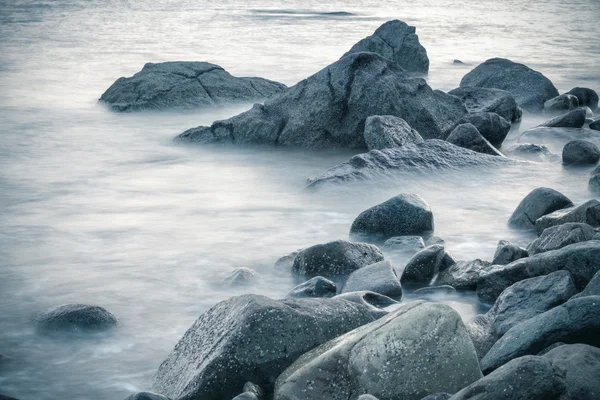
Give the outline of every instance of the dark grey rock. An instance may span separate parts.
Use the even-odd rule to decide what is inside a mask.
[[[591,130],[600,131],[600,119],[599,119],[589,124],[589,127]]]
[[[486,314],[480,314],[475,317],[465,325],[468,332],[473,342],[479,360],[481,360],[487,353],[498,339],[498,335],[495,331],[493,324],[493,316]]]
[[[383,260],[384,256],[376,246],[367,243],[351,242],[340,240],[312,246],[299,252],[294,261],[292,269],[293,273],[301,277],[310,278],[317,276],[322,276],[329,279],[342,282],[353,272],[365,266],[370,265]]]
[[[38,316],[36,322],[37,328],[43,331],[69,331],[73,332],[80,331],[100,331],[109,329],[113,327],[117,324],[117,318],[107,310],[99,306],[83,304],[68,304],[59,306],[46,310]]]
[[[301,249],[300,249],[282,257],[277,260],[274,265],[274,268],[279,271],[286,272],[291,272],[294,260],[299,252],[303,250]]]
[[[0,394],[0,400],[18,400],[18,399],[8,396]]]
[[[573,205],[570,199],[559,192],[550,188],[541,187],[533,190],[520,202],[508,221],[508,225],[513,228],[528,229],[534,229],[536,220],[545,215],[553,212]]]
[[[528,143],[522,143],[520,144],[516,144],[512,146],[504,152],[507,156],[530,161],[546,162],[553,161],[559,161],[561,157],[551,153],[547,146],[543,145],[534,144]]]
[[[442,304],[413,302],[401,306],[381,319],[333,340],[304,354],[277,379],[274,400],[351,399],[359,393],[369,393],[383,400],[398,399],[417,400],[427,395],[442,392],[454,392],[480,378],[481,374],[474,348],[460,317],[451,307]]]
[[[513,359],[520,356],[536,354],[545,348],[556,342],[571,343],[583,343],[595,346],[600,345],[600,296],[588,296],[570,300],[561,305],[527,320],[513,327],[500,338],[481,361],[482,370],[487,374]]]
[[[342,288],[341,293],[355,292],[360,291],[369,291],[377,293],[396,299],[402,298],[402,288],[392,264],[388,261],[381,261],[374,264],[363,267],[351,273]]]
[[[469,113],[475,114],[478,113],[496,113],[507,121],[516,122],[521,120],[522,116],[522,111],[519,107],[513,95],[509,92],[504,90],[480,87],[460,87],[449,92],[448,93],[461,99]]]
[[[125,400],[171,400],[167,397],[156,393],[148,392],[138,392],[126,398]]]
[[[457,126],[446,139],[449,143],[481,153],[497,156],[502,156],[502,154],[487,140],[482,136],[475,126],[470,123],[465,123]]]
[[[493,260],[491,264],[494,265],[506,265],[516,260],[527,257],[529,256],[528,251],[505,240],[500,240],[496,249]]]
[[[528,246],[527,250],[531,256],[532,255],[552,250],[557,250],[570,244],[592,240],[596,233],[596,232],[590,225],[583,223],[565,223],[565,224],[554,226],[544,230],[540,237],[535,240]]]
[[[420,400],[448,400],[451,396],[450,394],[446,393],[439,393],[431,395],[430,395],[423,398]]]
[[[178,136],[177,140],[201,143],[213,143],[262,144],[316,148],[338,147],[349,148],[365,148],[364,125],[366,118],[373,115],[391,115],[402,118],[424,138],[441,138],[467,112],[459,99],[441,92],[432,90],[422,78],[412,78],[394,62],[373,53],[359,53],[349,55],[295,85],[284,92],[265,101],[264,105],[257,104],[250,110],[226,120],[214,122],[211,127],[200,127],[191,129]]]
[[[402,118],[388,115],[384,116],[369,116],[365,122],[364,137],[368,150],[398,147],[411,143],[422,143],[423,139],[416,130],[412,129]]]
[[[245,287],[249,286],[254,285],[261,276],[256,271],[250,268],[246,267],[238,267],[224,277],[221,282],[224,287]]]
[[[587,140],[600,146],[600,132],[589,129],[571,128],[536,127],[528,130],[522,133],[518,141],[524,143],[530,143],[545,144],[553,153],[561,153],[564,145],[573,140]]]
[[[453,287],[458,290],[475,290],[479,279],[479,275],[491,265],[489,262],[478,259],[470,261],[459,261],[450,267],[440,272],[433,281],[432,285],[448,285]]]
[[[544,103],[544,109],[548,111],[554,112],[559,111],[568,110],[579,107],[579,102],[577,97],[572,95],[567,94],[563,94],[548,100]]]
[[[596,164],[600,159],[600,148],[593,143],[585,140],[573,140],[564,145],[562,156],[563,164],[575,164],[579,165],[586,164]]]
[[[583,400],[596,399],[600,398],[600,349],[584,344],[568,344],[554,348],[542,356],[547,359],[554,365],[566,371],[566,386],[571,400]]]
[[[419,195],[415,194],[402,193],[382,203],[363,211],[353,222],[350,231],[351,235],[359,237],[366,237],[377,238],[381,240],[385,240],[391,237],[407,235],[426,235],[432,233],[434,229],[434,221],[433,214],[428,204]]]
[[[345,300],[335,299],[297,299],[275,300],[256,295],[242,295],[222,301],[200,316],[175,347],[173,351],[161,365],[154,378],[154,389],[170,397],[180,399],[187,398],[218,399],[231,398],[243,391],[244,383],[250,380],[262,387],[267,397],[272,393],[273,384],[277,376],[302,354],[318,345],[374,320],[366,307]]]
[[[598,272],[596,272],[596,273],[585,287],[580,293],[574,296],[575,297],[594,296],[592,295],[600,296],[600,271]]]
[[[316,298],[325,297],[331,297],[335,296],[337,289],[335,283],[321,276],[317,276],[291,289],[287,294],[286,297],[291,298],[301,298],[312,297]]]
[[[163,63],[147,63],[140,72],[128,78],[123,77],[114,82],[101,97],[100,101],[105,102],[113,111],[134,111],[152,109],[183,108],[217,106],[232,103],[256,102],[272,96],[285,90],[286,86],[280,83],[260,78],[241,78],[232,76],[221,67],[217,65],[204,62],[167,62]]]
[[[596,174],[591,176],[588,182],[588,187],[591,192],[596,196],[600,196],[600,174]]]
[[[535,227],[538,236],[542,234],[544,230],[550,227],[572,222],[573,223],[585,223],[593,227],[597,227],[600,226],[600,200],[592,199],[576,207],[571,207],[556,211],[546,215],[536,220]]]
[[[426,50],[419,42],[415,27],[408,25],[402,21],[398,20],[391,20],[380,26],[373,34],[355,44],[343,57],[353,53],[366,52],[371,52],[376,53],[385,58],[393,61],[405,70],[412,73],[427,74],[429,67],[429,61]]]
[[[461,119],[457,124],[471,124],[476,127],[479,133],[496,148],[500,148],[511,128],[510,122],[498,114],[491,112],[479,112],[481,113],[468,114]]]
[[[543,127],[552,127],[575,128],[581,128],[584,126],[586,119],[586,110],[582,108],[578,108],[563,115],[558,116],[550,120],[545,122],[538,126]]]
[[[367,291],[359,291],[357,292],[351,292],[340,294],[334,297],[336,299],[340,299],[360,304],[368,309],[375,320],[389,313],[385,309],[385,308],[399,303],[393,299],[378,293]]]
[[[513,360],[450,397],[450,400],[568,400],[569,398],[567,390],[564,371],[543,357],[533,356],[525,356]]]
[[[577,97],[579,102],[580,106],[584,106],[588,107],[594,111],[598,107],[599,97],[597,93],[592,89],[579,87],[575,87],[566,93]]]
[[[425,244],[422,237],[418,236],[397,236],[386,240],[382,248],[383,251],[394,252],[400,252],[404,253],[413,254],[421,250],[425,247]]]
[[[416,254],[409,260],[402,273],[401,278],[402,285],[428,285],[434,277],[440,271],[444,257],[446,253],[444,247],[440,245],[430,245]]]
[[[480,87],[501,89],[510,92],[515,98],[519,106],[531,112],[538,112],[542,110],[546,101],[559,95],[559,93],[550,80],[540,73],[529,68],[522,64],[515,63],[509,60],[500,58],[494,58],[488,60],[481,64],[466,75],[461,80],[460,87]]]
[[[465,65],[465,63],[460,60],[456,59],[453,62],[453,64],[461,65]]]
[[[456,289],[451,286],[447,285],[443,285],[441,286],[431,286],[420,288],[414,291],[413,294],[417,296],[433,296],[441,294],[447,295],[456,293]]]

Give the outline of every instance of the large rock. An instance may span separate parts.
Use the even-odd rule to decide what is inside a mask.
[[[320,276],[317,276],[291,289],[287,294],[286,297],[291,298],[301,298],[312,297],[316,298],[327,297],[331,297],[335,296],[337,289],[335,283],[327,279]]]
[[[393,61],[405,70],[412,73],[427,74],[429,67],[429,61],[426,50],[419,42],[415,27],[408,25],[404,22],[399,20],[392,20],[383,24],[375,31],[373,35],[369,36],[355,44],[343,57],[353,53],[366,52],[376,53],[385,58]]]
[[[481,112],[483,113],[468,114],[459,121],[459,124],[469,123],[476,127],[479,133],[496,148],[500,148],[511,128],[510,122],[498,114],[490,112]]]
[[[453,395],[449,400],[569,400],[566,384],[564,371],[543,357],[533,356],[524,356],[511,361],[505,365]]]
[[[384,240],[394,236],[411,235],[427,235],[433,232],[434,228],[434,221],[433,214],[428,204],[419,195],[415,194],[402,193],[382,203],[363,211],[354,221],[350,230],[351,235],[376,238]]]
[[[534,229],[536,220],[541,217],[552,212],[572,206],[572,201],[559,192],[550,188],[541,187],[533,190],[520,202],[508,221],[508,225],[513,228],[530,229]]]
[[[179,140],[206,143],[222,142],[244,144],[249,143],[317,148],[330,147],[365,148],[364,125],[366,118],[373,115],[392,115],[402,118],[424,138],[441,138],[467,112],[459,99],[441,92],[432,90],[423,79],[411,77],[392,61],[373,53],[355,53],[347,56],[297,84],[282,93],[267,100],[263,105],[257,104],[250,110],[226,120],[214,122],[211,127],[200,127],[191,129],[178,136]]]
[[[480,274],[477,284],[477,294],[482,301],[492,302],[507,288],[515,283],[524,279],[545,275],[560,270],[566,270],[570,272],[578,290],[582,290],[589,281],[600,268],[600,241],[593,240],[565,246],[561,249],[550,251],[515,261],[505,266],[493,266]]]
[[[506,265],[516,260],[527,257],[529,256],[528,251],[524,249],[505,240],[500,240],[496,249],[493,260],[491,264],[494,265]]]
[[[576,207],[565,208],[546,215],[540,218],[535,221],[535,228],[538,235],[542,234],[544,230],[550,227],[560,225],[567,223],[585,223],[591,226],[596,227],[600,226],[600,200],[592,199]]]
[[[558,116],[554,118],[539,125],[541,127],[551,127],[574,128],[581,128],[584,126],[586,118],[586,110],[582,108],[578,108],[563,115]]]
[[[566,93],[577,97],[579,102],[580,106],[584,107],[588,107],[592,110],[596,110],[598,107],[599,97],[597,93],[592,89],[579,87],[575,87]]]
[[[563,164],[577,165],[596,164],[600,161],[600,148],[593,143],[585,140],[572,140],[564,146],[562,154]]]
[[[397,299],[402,297],[402,288],[392,264],[388,261],[380,261],[380,262],[361,268],[353,272],[348,278],[344,284],[341,293],[361,291],[369,291],[381,294],[393,298]]]
[[[552,250],[556,250],[571,244],[591,240],[595,236],[596,232],[590,225],[583,223],[564,223],[566,224],[554,226],[544,230],[540,237],[535,240],[528,246],[527,250],[531,256],[532,255]]]
[[[497,156],[502,156],[502,154],[487,140],[483,137],[475,126],[470,123],[465,123],[457,126],[446,139],[449,143],[481,153]]]
[[[365,122],[364,137],[368,150],[400,147],[406,144],[413,143],[422,143],[424,139],[401,118],[387,115],[389,116],[371,116],[367,118]]]
[[[216,106],[229,103],[254,102],[263,100],[285,90],[286,86],[280,83],[260,78],[241,78],[232,76],[221,67],[217,65],[204,62],[167,62],[163,63],[147,63],[140,72],[128,78],[123,77],[114,82],[101,97],[100,101],[104,102],[115,111],[133,111],[151,109],[182,108]]]
[[[500,58],[494,58],[486,61],[478,66],[462,78],[460,83],[460,87],[480,87],[501,89],[510,92],[515,98],[519,106],[531,112],[537,112],[542,110],[546,101],[559,95],[559,93],[550,80],[540,73],[522,64],[515,63],[509,60]]]
[[[478,113],[496,113],[507,121],[516,122],[521,120],[522,115],[522,111],[518,106],[514,96],[509,92],[504,90],[479,87],[460,87],[449,92],[449,94],[459,97],[465,106],[469,113],[475,114]]]
[[[576,297],[590,296],[595,295],[600,296],[600,272],[599,270],[592,278],[582,291],[578,294],[573,297]]]
[[[183,399],[199,398],[209,400],[232,398],[242,391],[245,383],[249,380],[259,385],[267,394],[271,393],[276,377],[296,359],[310,349],[373,320],[369,310],[363,306],[340,299],[296,299],[274,300],[258,295],[244,295],[231,298],[219,303],[199,317],[178,343],[171,354],[160,366],[154,378],[154,386],[157,391],[172,398]]]
[[[527,130],[522,133],[518,141],[524,143],[534,143],[547,145],[551,151],[557,153],[561,152],[565,144],[572,140],[578,139],[591,141],[597,145],[600,145],[600,132],[589,129],[572,128],[538,127]]]
[[[460,317],[455,311],[446,305],[420,302],[412,302],[404,305],[379,320],[341,336],[303,355],[277,379],[274,400],[349,399],[355,398],[362,393],[369,393],[381,400],[401,399],[418,400],[427,395],[440,392],[454,392],[480,378],[481,374],[474,348]]]
[[[566,372],[566,386],[571,400],[579,400],[600,399],[600,349],[584,344],[571,344],[555,347],[542,356],[554,365],[562,369]]]
[[[370,265],[383,260],[384,256],[376,246],[367,243],[351,242],[340,240],[312,246],[299,252],[294,261],[292,269],[293,273],[301,277],[310,278],[317,276],[321,276],[336,281],[344,281],[353,272],[365,266]]]
[[[559,161],[561,157],[551,153],[548,147],[544,145],[535,144],[529,143],[521,143],[511,146],[508,150],[504,151],[507,156],[530,161],[539,162],[548,162]]]
[[[520,356],[536,354],[551,345],[558,342],[569,343],[584,343],[596,346],[600,345],[600,296],[587,296],[570,300],[565,303],[546,312],[529,319],[513,327],[500,338],[481,361],[482,370],[487,374],[513,359]]]
[[[437,275],[432,284],[437,286],[444,285],[448,285],[453,287],[458,290],[476,290],[480,274],[490,267],[490,263],[479,259],[470,261],[459,261],[448,268],[443,270]]]
[[[550,112],[558,112],[573,109],[579,107],[579,102],[577,97],[572,95],[567,94],[563,94],[548,100],[544,104],[544,109]]]
[[[49,332],[68,331],[75,332],[82,331],[100,331],[112,328],[117,324],[117,319],[112,313],[100,306],[84,304],[68,304],[55,307],[42,312],[37,318],[36,323],[38,329]]]
[[[444,258],[446,254],[444,246],[438,245],[431,245],[420,251],[411,258],[406,265],[402,273],[401,279],[402,284],[415,285],[428,285],[434,277],[444,266]],[[450,267],[447,264],[445,267]]]
[[[513,165],[514,161],[508,159],[475,152],[441,140],[427,140],[422,143],[405,145],[401,147],[381,150],[374,150],[354,156],[348,161],[333,167],[321,174],[307,180],[307,187],[315,188],[330,183],[344,183],[388,176],[393,176],[399,172],[412,173],[420,173],[463,168],[496,168],[503,165]]]

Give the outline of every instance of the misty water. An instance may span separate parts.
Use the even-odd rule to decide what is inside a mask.
[[[234,115],[251,105],[238,105],[221,109],[119,114],[109,111],[96,100],[117,77],[134,75],[148,61],[212,61],[237,76],[260,76],[292,85],[338,59],[344,52],[387,20],[397,18],[415,26],[432,62],[428,82],[435,89],[448,90],[457,87],[462,76],[483,60],[498,56],[522,62],[544,73],[562,93],[577,85],[600,90],[600,3],[596,0],[454,0],[325,2],[309,0],[240,1],[168,1],[0,0],[0,352],[12,358],[0,371],[0,393],[23,399],[121,399],[138,390],[151,389],[151,376],[189,326],[204,310],[232,295],[251,292],[281,298],[294,284],[290,275],[273,270],[274,260],[296,249],[336,239],[347,239],[350,225],[359,212],[404,191],[418,193],[432,206],[437,234],[446,240],[448,251],[458,260],[491,259],[500,238],[526,246],[532,234],[509,230],[505,223],[520,200],[532,189],[541,185],[558,189],[577,203],[591,198],[587,188],[588,169],[564,169],[560,163],[522,164],[502,168],[408,175],[311,191],[303,190],[305,179],[351,157],[352,151],[315,151],[274,148],[224,148],[175,144],[171,139],[183,130]],[[103,306],[119,317],[119,327],[106,334],[64,338],[41,336],[34,329],[33,318],[46,308],[64,303],[91,303]],[[255,287],[236,290],[219,287],[219,279],[235,267],[254,267],[262,276]],[[466,321],[483,308],[472,295],[438,299],[454,306]],[[539,124],[544,118],[527,116],[506,141],[510,145],[525,128]],[[400,273],[404,261],[391,257]],[[452,65],[457,58],[468,65]]]

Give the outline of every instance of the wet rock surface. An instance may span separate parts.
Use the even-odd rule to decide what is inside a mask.
[[[521,201],[511,216],[508,222],[509,226],[514,228],[529,229],[535,228],[536,220],[543,216],[552,212],[572,206],[573,204],[570,199],[554,189],[542,187],[533,190]]]
[[[521,120],[522,115],[522,111],[519,107],[513,95],[509,92],[504,90],[481,87],[469,87],[465,86],[453,90],[447,93],[459,97],[465,106],[469,113],[473,114],[482,113],[495,113],[510,122],[516,122]]]
[[[416,130],[412,129],[402,118],[391,116],[370,116],[365,121],[364,139],[369,150],[390,148],[395,147],[400,147],[406,144],[413,143],[422,143],[423,139]]]
[[[100,306],[84,304],[68,304],[66,305],[58,306],[42,312],[36,319],[36,325],[39,330],[45,332],[90,332],[107,330],[114,327],[117,323],[117,318],[107,310]]]

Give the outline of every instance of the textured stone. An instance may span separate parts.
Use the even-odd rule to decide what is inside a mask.
[[[572,206],[572,201],[559,192],[550,188],[541,187],[533,190],[521,201],[509,219],[508,225],[513,228],[532,229],[535,227],[536,220],[543,216],[552,212]]]
[[[521,120],[522,115],[522,111],[519,107],[513,95],[509,92],[504,90],[480,87],[460,87],[449,92],[448,93],[461,99],[468,112],[473,114],[480,113],[495,113],[499,115],[507,121],[516,122]]]
[[[367,118],[365,122],[364,137],[368,150],[389,148],[398,147],[411,143],[422,143],[423,139],[416,130],[412,129],[402,118],[386,115],[388,116],[371,116]]]

